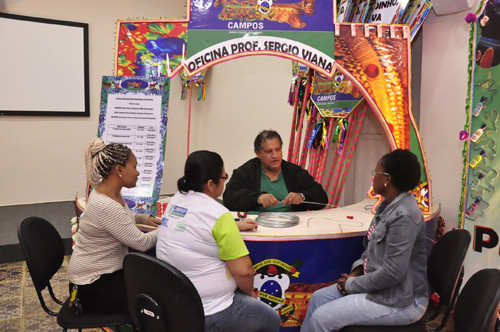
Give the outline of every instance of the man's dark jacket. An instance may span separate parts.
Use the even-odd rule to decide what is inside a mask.
[[[223,203],[230,211],[254,211],[261,207],[257,202],[258,197],[263,193],[260,189],[261,183],[261,161],[257,158],[253,158],[235,170],[226,186],[223,196]],[[282,160],[281,168],[283,176],[288,192],[303,193],[306,201],[327,204],[328,198],[322,186],[303,168],[292,163]],[[311,204],[300,204],[291,206],[296,211],[315,210],[322,209],[325,205]]]

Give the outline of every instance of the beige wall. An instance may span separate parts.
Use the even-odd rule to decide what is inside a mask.
[[[0,205],[6,205],[71,200],[78,193],[83,194],[85,184],[83,162],[83,152],[87,143],[97,132],[97,118],[99,110],[100,88],[101,75],[113,75],[114,36],[116,20],[138,17],[147,17],[172,16],[176,18],[185,16],[184,2],[168,4],[164,1],[152,0],[147,2],[147,6],[137,1],[103,1],[45,0],[41,1],[31,0],[0,1],[0,11],[7,13],[89,23],[90,75],[90,118],[60,117],[0,117],[0,153],[3,157],[0,169]]]
[[[99,104],[101,75],[113,75],[115,20],[133,18],[181,18],[185,16],[185,1],[140,1],[125,0],[87,1],[65,0],[0,0],[0,10],[9,13],[90,23],[90,70],[91,118],[39,117],[0,117],[0,153],[3,157],[0,166],[0,206],[8,205],[72,200],[77,192],[82,195],[85,183],[82,155],[87,143],[96,133]],[[206,79],[206,99],[203,103],[193,99],[192,110],[190,151],[201,149],[215,150],[221,154],[229,172],[253,155],[252,148],[253,139],[258,131],[265,128],[273,128],[282,133],[286,150],[291,121],[291,107],[286,103],[291,77],[290,61],[270,56],[256,56],[226,62],[210,69]],[[458,134],[465,122],[465,105],[467,82],[468,39],[469,27],[463,20],[464,13],[437,17],[432,11],[424,26],[421,101],[421,134],[433,183],[434,203],[442,203],[442,213],[449,228],[456,225],[460,193],[463,143],[458,140]],[[166,159],[162,194],[175,192],[177,178],[181,176],[186,150],[188,101],[180,101],[180,80],[176,77],[172,79],[167,136]],[[365,142],[356,154],[356,161],[349,182],[351,187],[345,196],[349,202],[359,198],[366,187],[353,180],[371,168],[380,154],[374,153],[374,149],[386,150],[387,145],[381,137],[381,130],[373,122],[368,122],[360,141]]]
[[[466,105],[468,56],[470,26],[464,20],[465,12],[442,16],[438,16],[432,11],[425,23],[423,29],[423,46],[421,88],[420,131],[428,162],[432,183],[434,203],[441,203],[442,214],[449,229],[457,226],[461,191],[463,165],[462,152],[464,146],[463,141],[458,140],[459,132],[464,129],[466,118],[465,109]],[[475,12],[479,5],[477,0],[470,12]]]

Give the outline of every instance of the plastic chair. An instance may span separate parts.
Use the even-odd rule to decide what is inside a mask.
[[[440,296],[440,304],[433,318],[435,318],[443,306],[446,310],[440,325],[437,329],[428,332],[439,331],[445,326],[450,313],[459,291],[463,276],[463,264],[471,239],[470,233],[464,229],[448,231],[434,246],[429,256],[427,266],[427,274],[430,288]],[[428,331],[425,325],[426,320],[422,319],[410,325],[400,326],[368,326],[356,325],[344,327],[339,331],[344,332],[415,332]]]
[[[500,270],[496,269],[483,269],[472,275],[463,288],[458,298],[454,312],[454,322],[455,332],[493,332],[500,303]]]
[[[53,225],[45,219],[38,217],[28,217],[22,221],[18,228],[18,236],[35,289],[42,308],[49,314],[57,317],[57,323],[66,331],[70,329],[97,328],[105,326],[117,326],[131,323],[131,319],[129,315],[125,314],[111,314],[91,313],[84,311],[77,316],[73,310],[69,308],[69,298],[64,302],[57,299],[53,291],[50,281],[54,275],[62,265],[64,258],[64,247],[62,239]],[[47,288],[52,300],[62,306],[59,312],[51,311],[47,306],[43,297],[42,291]]]
[[[205,325],[205,316],[200,296],[191,281],[180,271],[166,262],[142,253],[134,252],[128,254],[124,260],[124,271],[128,305],[135,326],[138,332],[148,332],[153,331],[157,332],[170,331],[175,332],[180,331],[203,332]]]

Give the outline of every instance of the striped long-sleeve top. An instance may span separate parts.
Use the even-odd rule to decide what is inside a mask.
[[[128,247],[141,251],[145,251],[155,246],[157,237],[157,230],[147,233],[143,233],[137,228],[136,223],[145,223],[149,215],[133,214],[128,207],[121,204],[94,189],[90,195],[84,211],[81,216],[78,234],[68,268],[68,277],[71,282],[78,285],[84,285],[92,283],[103,274],[112,273],[123,268],[123,260],[128,251]]]

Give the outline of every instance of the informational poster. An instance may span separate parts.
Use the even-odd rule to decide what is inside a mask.
[[[483,268],[498,268],[500,264],[500,221],[498,217],[500,209],[500,195],[497,190],[500,186],[500,160],[497,155],[498,144],[500,140],[499,122],[500,102],[500,51],[496,45],[500,45],[500,2],[489,0],[482,3],[477,14],[477,20],[472,24],[471,43],[470,48],[471,56],[468,104],[468,119],[464,152],[465,160],[461,217],[462,226],[472,234],[472,248],[467,255],[465,274],[471,274]]]
[[[141,173],[135,188],[123,188],[122,193],[129,208],[138,213],[153,213],[156,208],[156,202],[159,197],[163,168],[170,80],[166,77],[134,77],[104,76],[101,89],[101,106],[99,118],[99,136],[107,143],[118,143],[128,146],[136,156],[138,163],[137,169]]]
[[[276,0],[199,0],[191,2],[191,19],[188,25],[188,34],[187,57],[185,64],[186,69],[190,74],[198,72],[214,64],[237,57],[260,54],[270,54],[284,57],[301,62],[327,76],[333,75],[334,54],[333,3],[328,1],[302,0],[304,1]]]

